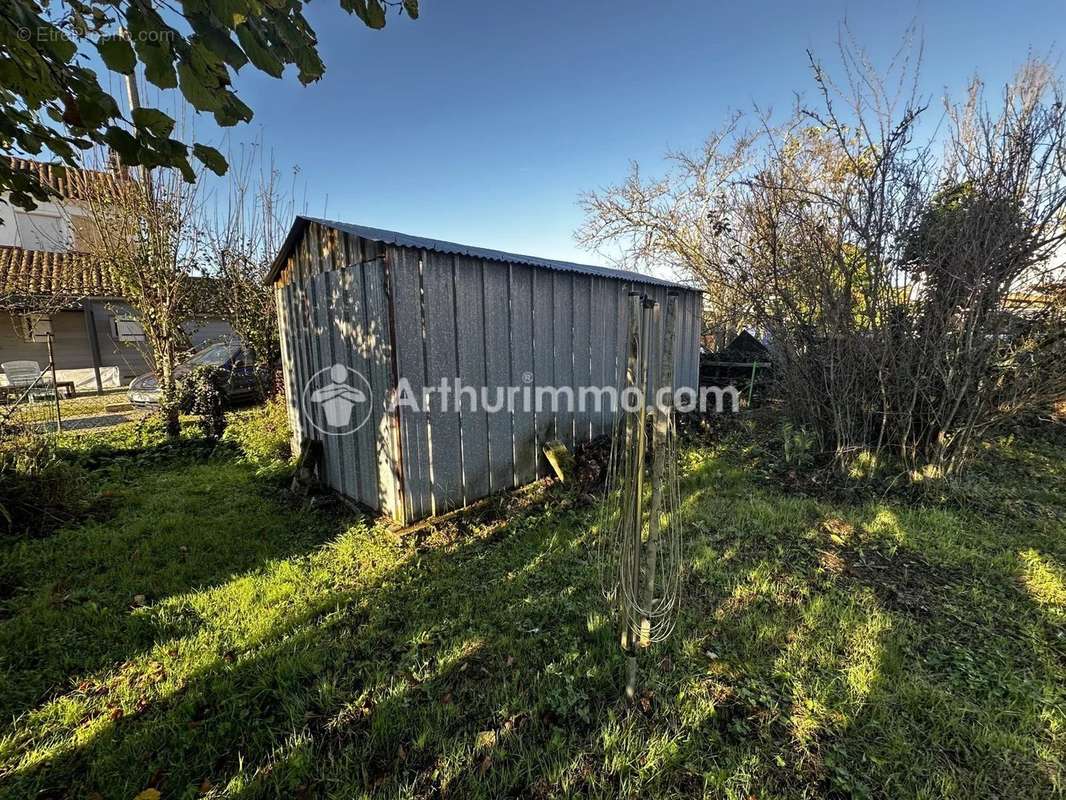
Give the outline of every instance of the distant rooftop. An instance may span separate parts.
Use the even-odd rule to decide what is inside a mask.
[[[114,180],[115,174],[101,171],[70,167],[60,164],[13,157],[6,157],[13,170],[29,173],[38,179],[40,183],[53,189],[60,197],[76,200],[85,200],[89,198],[89,191],[94,182]]]
[[[118,286],[112,275],[84,253],[67,251],[61,252],[26,250],[18,247],[0,246],[0,296],[23,296],[44,295],[78,297],[113,297],[118,295]]]

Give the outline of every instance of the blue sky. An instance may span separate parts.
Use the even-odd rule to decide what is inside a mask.
[[[938,99],[946,89],[959,90],[976,70],[991,87],[1005,82],[1030,50],[1045,56],[1066,38],[1066,11],[1061,0],[1024,3],[989,2],[858,3],[747,2],[739,3],[579,0],[538,2],[423,0],[420,20],[392,17],[384,31],[369,31],[329,0],[312,3],[308,14],[319,35],[327,73],[319,83],[301,88],[290,71],[282,82],[244,70],[236,85],[257,114],[252,124],[230,130],[233,142],[262,136],[281,165],[300,165],[310,213],[416,234],[550,257],[595,262],[604,260],[579,248],[572,237],[583,216],[575,201],[582,191],[610,184],[623,176],[632,158],[654,172],[667,148],[693,148],[734,109],[749,110],[754,103],[787,111],[797,90],[810,90],[805,50],[810,48],[833,65],[840,24],[844,19],[878,64],[887,63],[912,19],[925,42],[923,90]],[[200,139],[214,136],[198,122]]]

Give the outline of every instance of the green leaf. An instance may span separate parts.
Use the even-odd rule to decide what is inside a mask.
[[[138,4],[132,4],[127,11],[127,21],[129,25],[131,38],[138,57],[145,66],[145,75],[148,81],[161,88],[174,88],[178,86],[174,65],[175,54],[170,44],[172,40],[184,45],[185,41],[177,31],[169,27],[155,11]]]
[[[353,12],[370,28],[379,29],[385,26],[385,12],[378,0],[341,0],[342,9]]]
[[[419,5],[418,0],[403,0],[403,7],[410,19],[417,19],[419,15]]]
[[[204,84],[203,79],[189,62],[183,61],[178,65],[177,70],[181,91],[184,96],[193,107],[199,111],[218,111],[222,106],[222,98],[217,88],[213,90]]]
[[[384,27],[386,23],[385,11],[379,0],[367,0],[367,18],[364,20],[369,27],[373,29],[380,29]]]
[[[199,143],[195,143],[192,149],[193,155],[209,169],[216,174],[222,176],[227,172],[228,166],[227,162],[223,155],[215,148]]]
[[[284,65],[275,55],[270,48],[265,46],[257,30],[249,23],[242,23],[235,28],[238,39],[247,57],[256,68],[276,78],[280,78],[284,70]]]
[[[142,60],[145,65],[145,78],[158,87],[163,89],[174,88],[178,86],[177,76],[173,64],[173,57],[167,50],[157,47],[148,47],[143,50]]]
[[[253,118],[253,111],[233,93],[225,93],[222,108],[214,112],[215,122],[223,127],[230,127],[239,122],[248,122]]]
[[[146,130],[155,136],[164,138],[169,136],[175,126],[175,121],[161,110],[150,108],[138,108],[133,110],[132,115],[133,121],[137,128]]]
[[[84,82],[80,87],[71,89],[71,96],[75,102],[67,109],[73,112],[68,124],[74,123],[74,127],[80,127],[89,130],[95,130],[107,124],[111,119],[121,116],[118,106],[113,97],[102,90],[96,82]]]
[[[107,67],[112,71],[127,75],[133,74],[136,62],[136,58],[132,47],[129,42],[118,36],[102,37],[96,44],[102,60]]]
[[[186,157],[183,155],[174,159],[173,166],[177,167],[180,172],[187,183],[196,183],[196,174],[189,163]]]
[[[124,163],[132,165],[139,163],[138,151],[139,147],[137,140],[124,129],[112,125],[107,128],[103,137],[104,141],[118,154]]]
[[[227,64],[235,69],[239,69],[247,63],[249,59],[239,46],[232,40],[229,30],[223,27],[213,15],[187,13],[187,18],[196,33],[196,37]]]

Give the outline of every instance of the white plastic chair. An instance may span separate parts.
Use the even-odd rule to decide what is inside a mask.
[[[4,362],[0,365],[8,381],[9,385],[18,388],[27,388],[37,382],[37,387],[30,392],[29,400],[51,398],[55,390],[42,378],[42,371],[37,361],[20,360]]]
[[[38,362],[26,360],[3,362],[0,366],[3,370],[11,386],[28,387],[41,377],[42,373]]]

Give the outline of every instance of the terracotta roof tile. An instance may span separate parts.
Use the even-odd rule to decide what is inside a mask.
[[[52,188],[63,198],[78,200],[88,199],[90,189],[101,182],[109,182],[115,180],[115,174],[93,170],[67,167],[63,165],[11,157],[7,159],[14,170],[31,173],[42,183]]]
[[[14,296],[37,295],[53,295],[77,297],[113,297],[119,295],[115,282],[98,263],[87,254],[78,252],[53,252],[23,249],[18,247],[0,246],[0,295]]]

